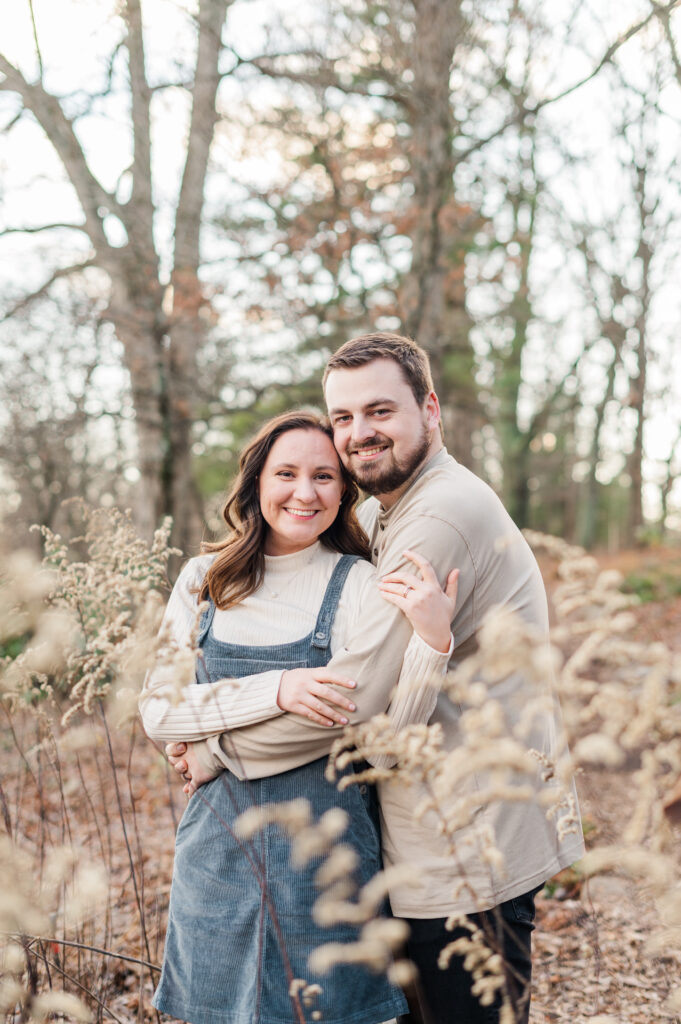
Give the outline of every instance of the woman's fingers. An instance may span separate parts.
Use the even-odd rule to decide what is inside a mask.
[[[379,590],[383,593],[389,593],[404,597],[408,591],[417,589],[414,584],[400,580],[396,581],[382,581],[378,584]]]
[[[171,759],[185,754],[187,750],[187,744],[184,742],[172,742],[165,745],[165,753],[167,758]]]
[[[356,688],[356,681],[349,679],[323,667],[313,670],[314,674],[313,681],[322,684],[327,683],[331,683],[342,686],[346,688]]]
[[[297,713],[320,725],[327,727],[331,727],[334,723],[332,719],[328,717],[319,710],[312,707],[308,704],[301,702]]]
[[[416,552],[410,549],[406,549],[403,553],[406,557],[416,565],[420,571],[425,582],[436,583],[439,587],[439,582],[436,574],[430,562],[425,558]]]
[[[326,703],[334,705],[352,712],[356,710],[355,704],[345,696],[339,693],[330,686],[322,684],[317,684],[311,692],[315,696]]]
[[[456,602],[458,591],[458,583],[460,570],[458,568],[452,570],[448,575],[445,587],[445,592],[448,598],[455,604]]]

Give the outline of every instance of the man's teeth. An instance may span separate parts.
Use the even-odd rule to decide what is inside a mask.
[[[374,448],[357,450],[356,454],[361,458],[364,457],[368,457],[376,454],[386,449],[382,446],[380,447],[376,447]]]
[[[302,510],[290,508],[284,509],[291,514],[301,518],[310,518],[316,515],[317,510]]]

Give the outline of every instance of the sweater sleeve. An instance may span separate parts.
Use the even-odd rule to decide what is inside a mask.
[[[353,723],[364,721],[387,710],[397,681],[409,678],[409,683],[400,687],[395,706],[395,721],[398,728],[410,721],[427,720],[437,699],[437,687],[429,686],[434,672],[444,675],[448,656],[433,651],[417,639],[407,655],[412,635],[411,625],[399,609],[384,600],[374,583],[365,578],[357,596],[358,610],[357,621],[346,643],[336,651],[328,665],[329,669],[357,682],[353,696],[358,710],[348,716]],[[326,755],[343,728],[339,725],[322,726],[295,714],[287,713],[252,726],[232,731],[224,735],[221,742],[225,766],[241,777],[257,778],[280,773]],[[452,568],[460,567],[459,602],[465,601],[475,586],[475,571],[467,545],[451,524],[435,516],[406,517],[392,533],[390,544],[382,554],[380,569],[384,572],[398,570],[414,574],[416,568],[402,554],[408,548],[418,551],[435,567],[441,584]],[[250,676],[241,681],[249,685],[260,677]]]
[[[158,742],[195,741],[232,729],[252,725],[282,713],[276,702],[281,675],[281,671],[270,671],[248,678],[248,692],[243,687],[243,681],[225,680],[210,685],[197,685],[195,679],[195,656],[192,650],[192,638],[197,628],[199,612],[197,591],[209,563],[207,558],[196,558],[189,561],[180,574],[171,594],[160,631],[167,636],[169,649],[177,650],[178,654],[169,661],[168,651],[146,678],[139,701],[140,710],[145,731],[150,738]]]

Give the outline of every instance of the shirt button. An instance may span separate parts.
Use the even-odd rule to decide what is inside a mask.
[[[367,792],[367,787],[365,784],[361,784],[359,787],[360,794],[365,795]]]
[[[378,555],[378,548],[374,548],[373,550],[373,554],[376,558]]]
[[[382,532],[385,528],[383,524],[380,524],[379,527],[379,528]]]

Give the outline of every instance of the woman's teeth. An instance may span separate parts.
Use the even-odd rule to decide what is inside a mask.
[[[317,512],[317,510],[302,510],[290,508],[285,508],[285,511],[299,518],[312,518]]]

